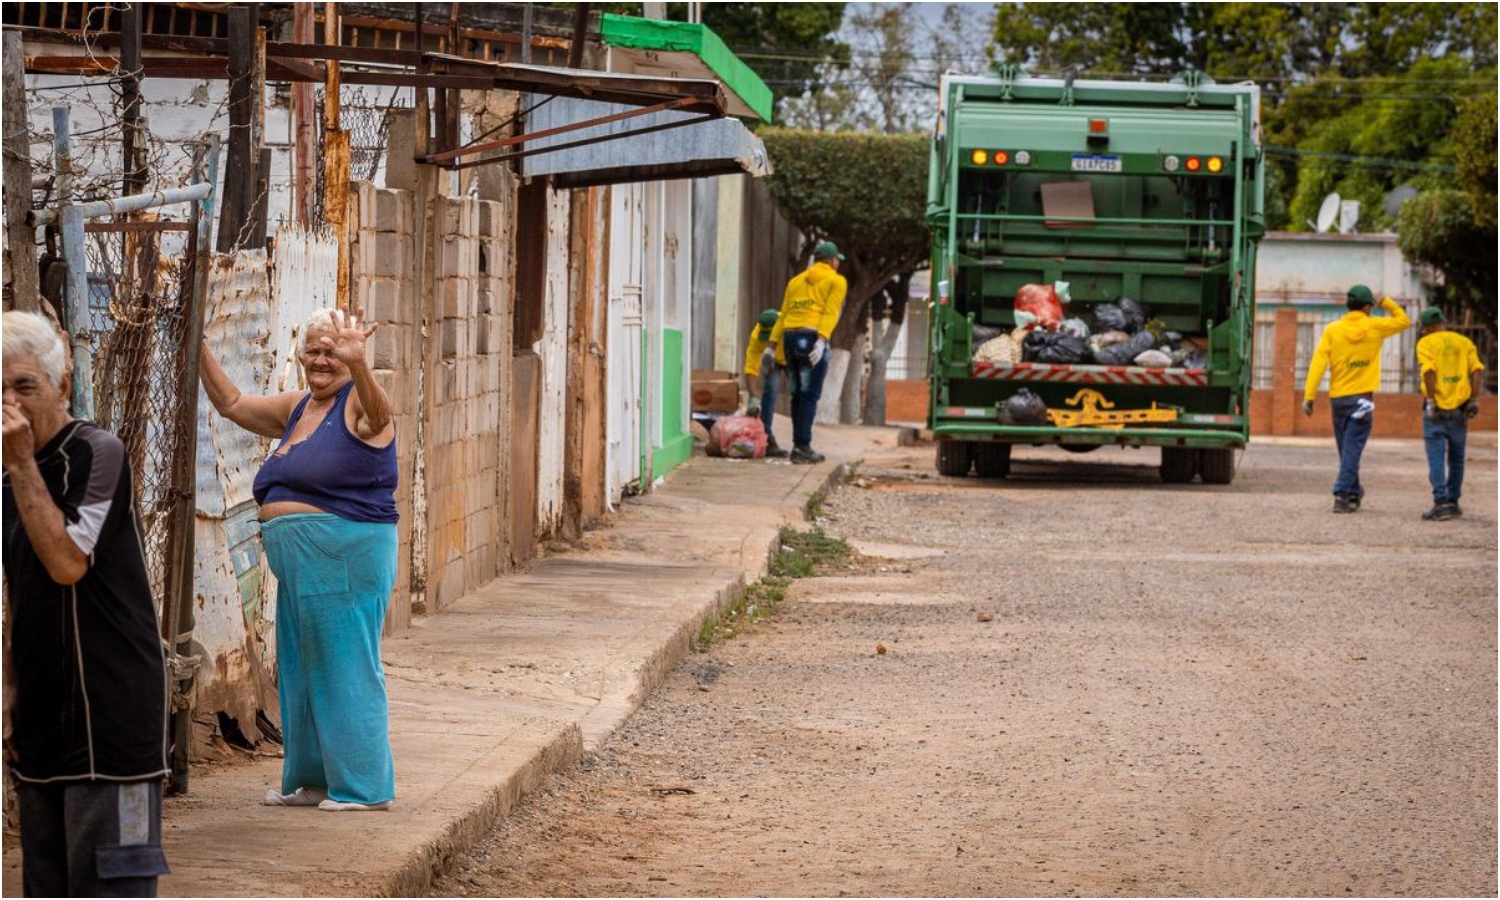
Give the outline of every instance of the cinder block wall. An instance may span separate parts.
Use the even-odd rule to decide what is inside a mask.
[[[416,201],[412,192],[359,183],[354,194],[358,212],[351,253],[353,302],[365,306],[367,318],[382,324],[371,339],[375,373],[395,405],[401,481],[397,492],[401,561],[389,629],[405,628],[414,612],[436,611],[509,568],[506,449],[509,443],[511,305],[514,262],[510,242],[511,203],[440,197],[434,210],[430,312],[423,312],[424,294],[412,273],[420,271]]]

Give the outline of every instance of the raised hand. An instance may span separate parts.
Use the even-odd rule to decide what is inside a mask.
[[[333,335],[324,335],[319,338],[319,344],[336,358],[347,366],[364,363],[366,340],[379,328],[379,323],[373,323],[363,328],[359,322],[363,315],[363,307],[356,307],[352,313],[345,310],[335,310],[333,315],[335,331]]]
[[[34,458],[35,450],[35,438],[29,418],[19,404],[6,401],[3,405],[3,427],[0,427],[0,451],[3,451],[3,464],[7,471]]]

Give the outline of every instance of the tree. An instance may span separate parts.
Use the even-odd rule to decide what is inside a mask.
[[[849,47],[835,37],[842,25],[846,3],[835,2],[791,3],[758,2],[702,3],[703,21],[772,88],[777,101],[778,113],[785,98],[803,96],[817,83],[819,68],[825,60],[847,60]]]
[[[815,132],[769,128],[761,134],[776,170],[767,183],[780,212],[807,236],[803,260],[809,259],[814,242],[826,239],[836,242],[847,258],[841,270],[849,280],[849,291],[831,345],[850,352],[859,360],[870,321],[871,300],[891,282],[922,267],[929,258],[929,235],[924,222],[929,144],[926,136]],[[893,348],[895,327],[877,327],[879,341],[873,352],[882,365],[880,389],[883,393],[883,363]],[[842,418],[851,422],[854,417],[846,402]],[[878,412],[883,420],[883,402]]]
[[[1497,224],[1496,220],[1497,134],[1496,109],[1500,96],[1493,90],[1460,101],[1451,136],[1457,157],[1456,190],[1444,189],[1424,192],[1404,203],[1400,211],[1398,243],[1407,260],[1433,267],[1442,273],[1445,305],[1471,312],[1476,319],[1493,327],[1496,323]]]

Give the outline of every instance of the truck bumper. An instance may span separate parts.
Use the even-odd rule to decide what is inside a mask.
[[[932,432],[939,440],[964,440],[1041,445],[1052,444],[1189,447],[1204,448],[1244,448],[1248,439],[1246,434],[1234,431],[1180,428],[1131,428],[1127,429],[1061,428],[1042,426],[1018,426],[968,422],[933,425]]]

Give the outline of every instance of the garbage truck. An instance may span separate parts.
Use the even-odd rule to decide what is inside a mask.
[[[1232,483],[1239,451],[1248,443],[1256,245],[1264,230],[1258,87],[1252,84],[1220,84],[1193,70],[1162,83],[1033,76],[1013,65],[983,76],[945,76],[931,150],[926,219],[932,234],[933,293],[928,329],[929,428],[936,441],[936,468],[946,476],[1006,477],[1015,445],[1056,445],[1080,453],[1111,445],[1160,448],[1160,474],[1166,482]]]

